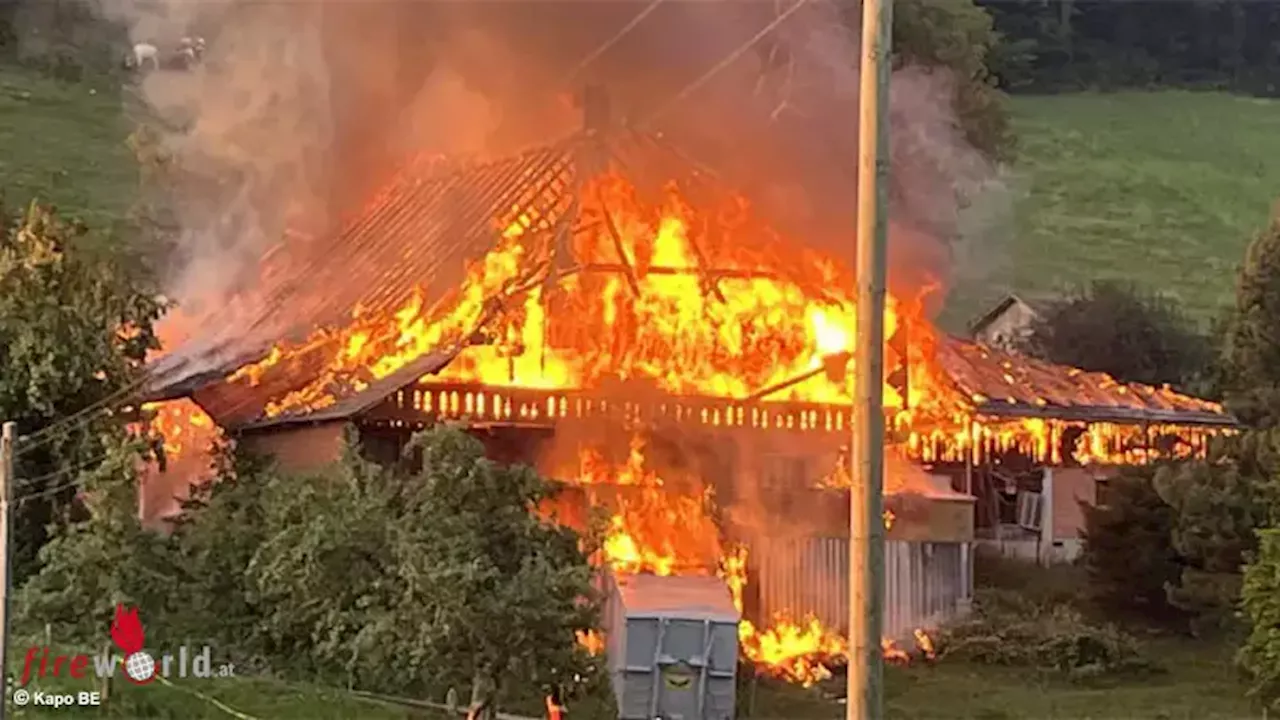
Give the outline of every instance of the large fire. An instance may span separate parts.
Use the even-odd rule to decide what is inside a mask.
[[[163,451],[163,463],[149,465],[141,470],[140,515],[146,519],[166,516],[178,510],[181,499],[186,497],[190,486],[206,480],[212,473],[211,450],[223,437],[222,431],[200,407],[190,400],[183,399],[165,402],[144,404],[141,408],[143,420],[131,428],[139,434],[153,436],[158,440]]]
[[[494,221],[495,248],[469,267],[463,283],[442,294],[423,284],[404,305],[387,314],[354,309],[347,327],[318,329],[302,343],[281,344],[226,378],[229,383],[258,386],[277,376],[312,378],[275,397],[261,410],[268,418],[323,408],[441,348],[459,351],[444,370],[422,382],[555,390],[598,390],[622,383],[676,396],[845,404],[853,397],[851,352],[857,332],[852,276],[845,264],[762,229],[744,199],[700,200],[697,210],[674,183],[647,195],[612,171],[589,180],[575,193],[576,216],[559,201],[531,202]],[[885,348],[886,377],[907,376],[884,384],[883,399],[905,454],[924,462],[964,460],[1017,449],[1057,464],[1065,450],[1078,462],[1144,462],[1153,456],[1151,441],[1166,428],[981,417],[975,410],[989,398],[948,379],[937,357],[939,339],[921,313],[927,288],[913,296],[888,295],[885,310],[885,337],[907,338]],[[618,573],[715,573],[724,579],[740,612],[747,583],[746,549],[724,546],[714,511],[714,496],[698,479],[661,477],[648,463],[643,442],[635,438],[625,461],[612,463],[598,453],[583,453],[574,474],[580,502],[543,507],[570,524],[583,525],[582,505],[608,509],[600,561]],[[827,677],[848,651],[845,639],[814,618],[782,616],[760,627],[745,619],[739,626],[743,655],[778,677],[808,685]],[[183,429],[168,421],[186,418],[198,426],[209,419],[180,406],[159,418],[175,457],[182,455]],[[1172,453],[1198,452],[1205,438],[1181,429],[1191,442]],[[601,636],[585,633],[578,640],[598,652],[604,645]],[[909,653],[886,640],[884,657],[901,660]],[[927,657],[933,653],[927,634],[918,633],[915,645]],[[1017,384],[1012,368],[1003,376],[1011,388]]]
[[[357,310],[348,329],[321,331],[301,345],[274,348],[263,360],[240,369],[230,380],[256,384],[267,371],[319,346],[331,348],[321,378],[276,400],[265,411],[270,416],[331,405],[335,388],[359,389],[428,352],[450,344],[473,344],[437,379],[534,388],[591,388],[609,380],[640,380],[668,393],[743,398],[808,375],[807,379],[771,393],[762,400],[848,401],[851,379],[849,352],[856,332],[853,300],[843,289],[852,287],[852,279],[839,263],[774,238],[724,230],[725,218],[742,217],[749,209],[739,205],[715,210],[716,231],[670,186],[657,208],[646,207],[626,181],[612,173],[590,182],[582,197],[596,199],[582,208],[581,230],[567,242],[572,258],[546,234],[527,230],[538,218],[520,215],[507,223],[496,248],[470,270],[461,288],[430,306],[421,292],[391,317],[365,317]],[[885,406],[906,410],[931,396],[929,362],[905,363],[913,371],[910,399],[886,383]],[[887,299],[885,322],[888,336],[919,311],[919,302]],[[923,360],[932,337],[924,322],[910,352]],[[892,369],[907,360],[890,353],[887,363]]]
[[[763,229],[744,199],[705,201],[696,211],[676,184],[648,196],[611,171],[586,182],[577,195],[581,206],[571,225],[523,207],[495,221],[496,247],[470,267],[463,282],[443,295],[421,284],[410,300],[392,313],[370,313],[357,306],[347,327],[318,329],[305,342],[276,345],[261,360],[237,370],[227,381],[255,386],[276,375],[312,378],[304,385],[276,395],[261,409],[267,418],[329,407],[342,394],[358,391],[430,352],[453,347],[462,351],[442,372],[423,381],[553,390],[598,389],[618,381],[642,383],[668,394],[770,401],[848,402],[854,375],[850,357],[856,327],[851,274],[844,263]],[[922,314],[922,301],[934,288],[925,288],[909,297],[887,295],[885,317],[887,338],[902,330],[905,341],[886,347],[886,378],[905,368],[906,382],[885,382],[884,402],[911,456],[925,462],[978,460],[1013,449],[1056,463],[1064,460],[1061,439],[1077,432],[1065,453],[1079,462],[1146,462],[1159,426],[1088,424],[1052,419],[982,418],[974,409],[993,399],[949,380],[938,359],[939,339]],[[1206,433],[1180,427],[1176,432],[1191,442],[1164,454],[1200,452]],[[1123,394],[1127,388],[1104,375],[1090,374],[1091,392]],[[1016,387],[1015,369],[1005,360],[1004,381]],[[1168,388],[1157,391],[1157,404],[1173,397]],[[563,201],[543,203],[564,216]]]
[[[609,515],[599,563],[620,574],[650,573],[663,576],[678,574],[716,574],[725,581],[738,612],[744,612],[744,592],[747,586],[747,549],[739,545],[723,547],[720,528],[713,516],[715,506],[709,490],[681,477],[680,482],[668,482],[648,464],[645,439],[639,434],[633,435],[626,460],[613,465],[595,448],[583,448],[571,482],[586,492],[584,498],[560,499],[542,509],[547,515],[579,525],[582,521],[580,502],[608,509]],[[845,637],[812,616],[796,618],[780,614],[762,628],[744,618],[738,626],[741,654],[768,675],[807,686],[831,677],[833,666],[845,663],[848,647]],[[603,652],[604,639],[596,633],[579,634],[578,642],[592,652]],[[905,660],[909,654],[887,639],[881,643],[886,660]],[[917,645],[923,650],[929,636],[917,630]]]

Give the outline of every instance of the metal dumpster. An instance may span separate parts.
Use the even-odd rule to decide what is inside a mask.
[[[732,720],[735,712],[735,681],[738,653],[738,627],[740,616],[723,581],[713,577],[640,575],[617,575],[609,579],[609,597],[604,616],[610,675],[620,720]]]

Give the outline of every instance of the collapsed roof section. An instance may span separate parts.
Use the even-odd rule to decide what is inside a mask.
[[[469,338],[424,349],[386,372],[358,372],[338,379],[326,363],[352,341],[339,330],[361,317],[389,316],[418,298],[431,309],[456,296],[467,263],[480,259],[512,231],[560,243],[587,221],[578,212],[583,182],[609,166],[625,174],[642,195],[675,181],[694,203],[701,195],[726,193],[713,173],[690,160],[660,136],[627,131],[602,136],[589,132],[505,160],[462,166],[420,161],[407,167],[338,235],[307,250],[304,257],[266,263],[256,318],[224,332],[196,338],[155,365],[152,400],[191,396],[221,425],[232,429],[356,417],[420,378],[440,372],[468,348]],[[1157,423],[1192,426],[1234,426],[1234,420],[1215,404],[1162,389],[1116,381],[1108,376],[1048,364],[945,337],[932,345],[943,381],[974,416],[1116,423]],[[283,411],[271,407],[282,397],[325,386],[326,399]],[[262,362],[276,347],[305,338],[304,345],[292,347],[287,362]],[[561,253],[556,263],[573,263]]]
[[[1104,373],[1086,371],[1043,362],[1024,356],[948,337],[938,348],[938,361],[957,390],[969,396],[978,415],[1012,418],[1038,418],[1090,422],[1133,423],[1159,423],[1181,425],[1235,426],[1236,422],[1219,404],[1175,392],[1167,386],[1159,388],[1135,383],[1121,382]]]

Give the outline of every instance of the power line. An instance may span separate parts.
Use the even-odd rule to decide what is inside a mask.
[[[111,453],[106,453],[72,467],[63,468],[41,475],[29,478],[18,478],[15,484],[19,486],[27,487],[50,480],[69,473],[78,473],[100,465],[111,457]]]
[[[80,478],[76,478],[75,480],[40,491],[23,494],[13,500],[12,504],[16,506],[21,505],[28,500],[39,498],[52,497],[65,490],[78,486],[83,482]]]
[[[90,415],[132,394],[143,387],[150,378],[145,377],[121,388],[90,405],[74,413],[56,421],[33,433],[20,439],[21,444],[15,456],[19,458],[29,453],[48,443],[59,430],[73,426],[83,426],[91,420]]]
[[[83,484],[84,478],[81,473],[101,466],[112,458],[115,453],[107,453],[75,466],[63,469],[32,478],[20,480],[20,484],[28,487],[41,482],[55,479],[61,476],[74,474],[76,477],[67,482],[42,489],[27,492],[15,498],[13,502],[17,504],[40,497],[51,497],[65,490]]]
[[[811,1],[809,0],[798,0],[795,4],[779,15],[748,41],[727,55],[719,62],[664,103],[655,111],[642,120],[639,125],[643,127],[648,125],[701,87],[717,74],[737,60],[762,39],[778,27],[793,14]]]
[[[602,56],[637,26],[665,0],[653,0],[612,37],[586,56],[557,84],[559,88],[567,85],[574,80],[579,73],[593,62]]]

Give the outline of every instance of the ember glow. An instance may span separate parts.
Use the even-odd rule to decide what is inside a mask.
[[[147,403],[142,406],[143,414],[148,417],[147,423],[151,431],[162,438],[162,443],[167,463],[176,463],[192,455],[200,455],[208,451],[211,444],[221,436],[221,431],[201,408],[190,400],[181,399],[164,402]]]
[[[422,283],[399,309],[377,313],[356,307],[347,326],[317,329],[304,342],[275,345],[263,358],[234,372],[226,381],[257,388],[267,378],[301,376],[303,383],[284,384],[259,410],[266,419],[324,408],[432,351],[461,351],[439,374],[422,378],[425,383],[566,391],[596,391],[620,381],[643,384],[666,395],[848,405],[854,372],[849,361],[856,330],[852,273],[844,263],[766,229],[742,197],[705,201],[697,210],[674,183],[646,195],[611,170],[584,183],[575,216],[566,197],[528,202],[493,221],[494,248],[469,266],[464,282],[442,294]],[[1155,456],[1160,428],[983,417],[983,404],[1003,401],[1036,407],[1083,398],[1095,405],[1121,407],[1138,400],[1154,407],[1219,412],[1222,408],[1162,389],[1126,385],[1102,374],[1069,371],[939,336],[923,315],[922,299],[935,289],[927,286],[911,297],[886,297],[886,337],[902,329],[904,342],[886,345],[886,378],[903,369],[907,382],[885,382],[883,401],[911,458],[925,462],[979,461],[1012,449],[1052,462],[1141,462]],[[1185,442],[1164,455],[1201,453],[1206,438],[1217,430],[1176,429]],[[400,180],[390,187],[403,194],[412,184]],[[1071,433],[1075,443],[1064,450],[1061,441]]]
[[[142,499],[140,512],[145,520],[165,516],[178,509],[178,498],[185,497],[191,485],[200,483],[211,476],[210,449],[223,438],[223,433],[198,405],[187,399],[143,404],[141,409],[144,419],[131,428],[137,434],[159,436],[164,456],[163,471],[158,464],[142,468],[141,489]]]
[[[592,655],[598,655],[604,652],[605,648],[605,642],[603,636],[594,630],[588,631],[578,631],[576,634],[576,641]]]
[[[478,341],[438,376],[437,380],[535,388],[591,388],[607,380],[641,380],[671,394],[743,398],[806,375],[810,377],[761,399],[849,402],[849,354],[856,331],[852,298],[836,288],[852,287],[852,278],[836,262],[772,238],[772,247],[750,236],[708,231],[706,219],[693,211],[673,186],[667,189],[660,207],[647,207],[636,198],[636,189],[614,174],[590,182],[583,196],[597,199],[583,208],[583,229],[572,237],[572,268],[554,271],[548,234],[527,231],[534,219],[519,216],[503,227],[497,247],[471,268],[461,288],[430,307],[420,294],[390,317],[364,317],[357,311],[347,329],[318,331],[307,343],[273,349],[263,360],[240,369],[228,379],[257,385],[264,373],[318,346],[333,348],[320,379],[271,403],[267,415],[318,409],[333,403],[333,388],[357,390],[441,345]],[[919,306],[888,298],[885,330],[891,335]],[[886,384],[885,405],[906,410],[910,401]],[[929,383],[928,364],[917,363],[920,385],[919,398]],[[747,212],[745,206],[719,210],[716,217]],[[918,346],[926,347],[930,335],[920,335]],[[890,368],[905,360],[889,355]]]
[[[713,518],[713,499],[707,490],[683,481],[668,483],[647,464],[644,438],[633,435],[626,460],[614,467],[595,449],[583,449],[580,454],[580,466],[573,483],[586,491],[586,502],[610,511],[600,562],[617,574],[650,573],[663,576],[682,574],[715,574],[725,581],[738,612],[744,612],[743,598],[747,583],[748,552],[743,546],[723,546],[719,528]],[[762,628],[744,617],[739,624],[740,653],[767,675],[808,687],[832,676],[832,668],[845,663],[848,644],[844,636],[823,625],[815,616],[796,619],[780,614]],[[544,507],[542,511],[563,521],[583,516],[575,507]],[[603,646],[603,640],[595,633],[579,634],[577,642],[596,654]]]

